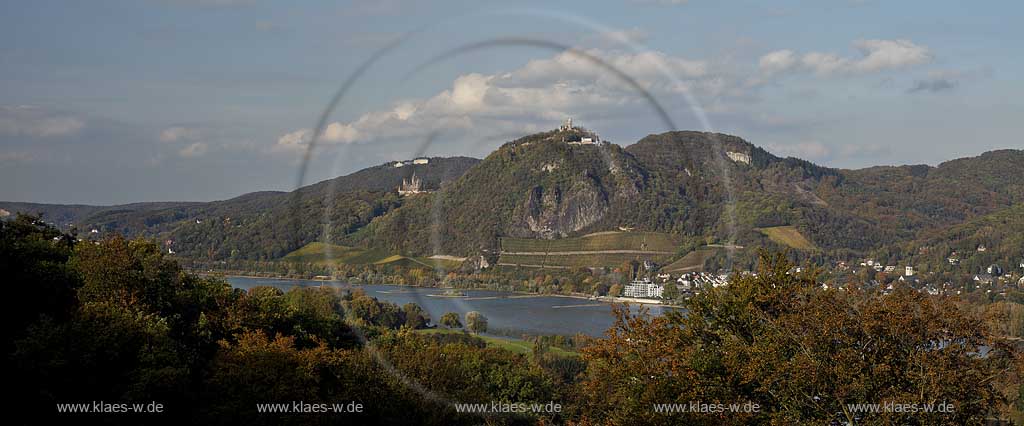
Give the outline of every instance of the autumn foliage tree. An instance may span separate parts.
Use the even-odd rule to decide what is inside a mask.
[[[1007,400],[1016,396],[1013,383],[1018,383],[1020,352],[1012,343],[992,332],[983,319],[952,300],[903,289],[888,295],[854,289],[846,291],[821,289],[812,274],[789,274],[793,266],[783,255],[762,254],[757,276],[735,276],[729,286],[711,289],[687,301],[687,312],[652,318],[642,311],[634,316],[626,309],[617,309],[617,321],[606,340],[599,340],[584,351],[589,368],[580,389],[580,417],[584,423],[627,424],[826,424],[833,422],[864,424],[972,424],[998,417]],[[757,403],[761,410],[749,413],[658,413],[655,404],[688,404],[692,401],[710,404]],[[953,413],[858,413],[850,404],[953,404]]]

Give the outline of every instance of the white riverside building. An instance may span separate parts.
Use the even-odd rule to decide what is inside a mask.
[[[623,290],[623,296],[625,297],[653,299],[661,297],[664,289],[664,287],[653,282],[647,278],[637,279],[626,285]]]

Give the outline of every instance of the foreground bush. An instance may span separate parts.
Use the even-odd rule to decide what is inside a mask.
[[[581,392],[579,415],[582,423],[627,424],[820,424],[978,424],[1001,415],[1019,387],[1020,352],[1012,342],[993,333],[983,319],[949,299],[934,297],[906,288],[887,295],[857,290],[822,290],[811,275],[790,275],[792,265],[781,255],[763,255],[757,276],[738,276],[729,286],[712,289],[687,301],[687,314],[676,313],[654,318],[621,310],[609,337],[584,350],[589,367]],[[688,404],[692,401],[708,404],[758,403],[759,411],[746,413],[658,413],[655,404]],[[850,404],[953,404],[953,413],[859,413]]]

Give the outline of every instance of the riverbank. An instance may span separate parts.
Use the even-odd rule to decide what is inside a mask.
[[[413,303],[424,309],[432,318],[437,319],[452,311],[462,317],[472,311],[483,313],[487,318],[491,329],[516,330],[517,334],[541,336],[546,335],[572,336],[581,333],[596,337],[604,335],[608,329],[614,325],[616,303],[610,300],[583,300],[578,296],[573,297],[524,293],[515,293],[499,290],[461,290],[470,297],[455,298],[449,297],[430,297],[445,291],[439,288],[376,284],[347,284],[336,281],[293,280],[238,277],[224,277],[233,287],[245,290],[261,286],[271,286],[286,291],[294,287],[306,288],[319,286],[348,289],[360,289],[372,297],[401,306]],[[636,313],[642,310],[653,316],[658,316],[675,309],[661,305],[649,305],[639,310],[637,304],[632,304],[631,312]]]
[[[301,278],[230,273],[221,273],[206,271],[202,272],[193,271],[196,275],[204,276],[244,278],[251,279],[266,279],[292,281],[310,281],[342,284],[352,286],[375,285],[382,285],[403,288],[434,289],[443,290],[470,290],[499,291],[512,294],[501,298],[530,297],[554,297],[593,301],[608,304],[633,304],[658,306],[668,308],[683,308],[683,305],[667,303],[660,300],[623,297],[603,296],[594,296],[579,294],[559,294],[555,293],[549,294],[528,292],[513,290],[497,290],[492,288],[482,287],[459,288],[453,287],[427,287],[399,284],[378,283],[374,284],[348,283],[329,278],[316,277],[312,278]],[[458,299],[465,299],[470,296],[455,296],[434,295],[430,297],[440,297]]]

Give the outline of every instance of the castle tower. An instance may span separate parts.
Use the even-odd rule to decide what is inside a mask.
[[[413,173],[410,179],[404,179],[403,177],[402,183],[398,189],[398,193],[403,196],[408,195],[418,194],[426,192],[422,188],[422,183],[420,179]]]

